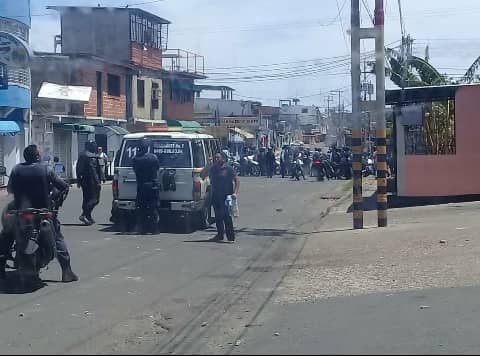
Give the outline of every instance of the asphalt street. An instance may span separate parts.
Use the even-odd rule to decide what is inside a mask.
[[[6,282],[0,284],[0,354],[157,353],[188,353],[207,349],[211,346],[221,349],[235,341],[245,325],[261,311],[303,246],[307,236],[325,213],[342,195],[344,182],[317,182],[312,179],[299,182],[278,178],[242,178],[239,198],[240,218],[236,221],[237,239],[235,244],[204,242],[215,234],[214,229],[187,234],[167,233],[152,235],[121,234],[113,230],[109,222],[111,199],[110,186],[103,186],[101,204],[93,211],[97,225],[86,227],[78,221],[81,203],[81,192],[73,187],[62,211],[61,218],[63,229],[71,254],[73,268],[81,280],[75,283],[62,285],[60,269],[56,261],[40,274],[44,284],[33,290],[21,290],[15,284],[14,276],[10,272]]]

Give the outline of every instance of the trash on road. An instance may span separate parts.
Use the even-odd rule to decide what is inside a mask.
[[[438,242],[441,244],[446,244],[447,242],[447,240],[443,240],[443,239]]]
[[[240,346],[240,345],[242,342],[242,340],[238,340],[235,342],[235,346]]]
[[[429,309],[430,307],[431,306],[423,305],[419,307],[421,308],[419,309]]]

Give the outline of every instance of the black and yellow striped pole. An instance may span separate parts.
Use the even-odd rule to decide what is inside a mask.
[[[353,225],[354,229],[363,229],[363,203],[362,180],[362,151],[363,151],[361,135],[361,130],[352,130],[352,144],[353,162],[352,166],[353,170]]]
[[[387,166],[386,129],[385,106],[385,58],[384,35],[384,11],[383,0],[375,0],[375,22],[376,36],[375,40],[376,58],[376,122],[377,128],[376,132],[377,152],[377,203],[378,227],[387,227],[387,209],[388,205],[387,194]]]
[[[353,225],[354,229],[363,229],[363,205],[362,182],[362,154],[363,150],[362,146],[361,115],[361,86],[360,82],[361,78],[360,59],[360,17],[359,0],[351,0],[351,70],[352,92],[352,119],[353,123],[352,136],[352,146],[353,160],[352,164],[353,172]]]
[[[378,223],[378,227],[387,227],[387,210],[388,206],[387,185],[387,157],[386,134],[386,129],[377,129],[376,133],[377,153],[377,201]]]

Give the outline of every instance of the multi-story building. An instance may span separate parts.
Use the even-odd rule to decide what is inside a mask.
[[[30,57],[29,42],[30,18],[30,0],[0,0],[0,7],[0,166],[5,166],[8,172],[21,160],[23,148],[29,141],[29,114],[31,106],[31,91],[29,61]],[[7,180],[0,176],[0,185],[6,184]]]
[[[85,142],[89,139],[95,139],[98,145],[102,147],[112,162],[116,151],[120,148],[121,138],[128,132],[125,128],[127,123],[127,100],[126,81],[130,68],[124,65],[111,63],[99,57],[86,54],[73,54],[35,53],[32,62],[32,90],[33,98],[32,117],[32,141],[40,146],[45,156],[57,156],[65,165],[67,178],[75,178],[75,168],[79,152],[83,152]]]
[[[134,131],[163,129],[166,125],[166,120],[193,120],[194,80],[204,78],[204,57],[186,51],[167,49],[169,21],[153,14],[136,8],[74,7],[62,7],[49,7],[61,13],[61,34],[60,38],[62,53],[88,53],[100,57],[109,62],[123,64],[131,67],[126,80],[128,129]]]

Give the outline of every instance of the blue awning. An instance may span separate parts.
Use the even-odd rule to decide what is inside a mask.
[[[15,121],[1,121],[0,119],[0,135],[14,135],[19,134],[21,130],[20,127],[19,123]]]

